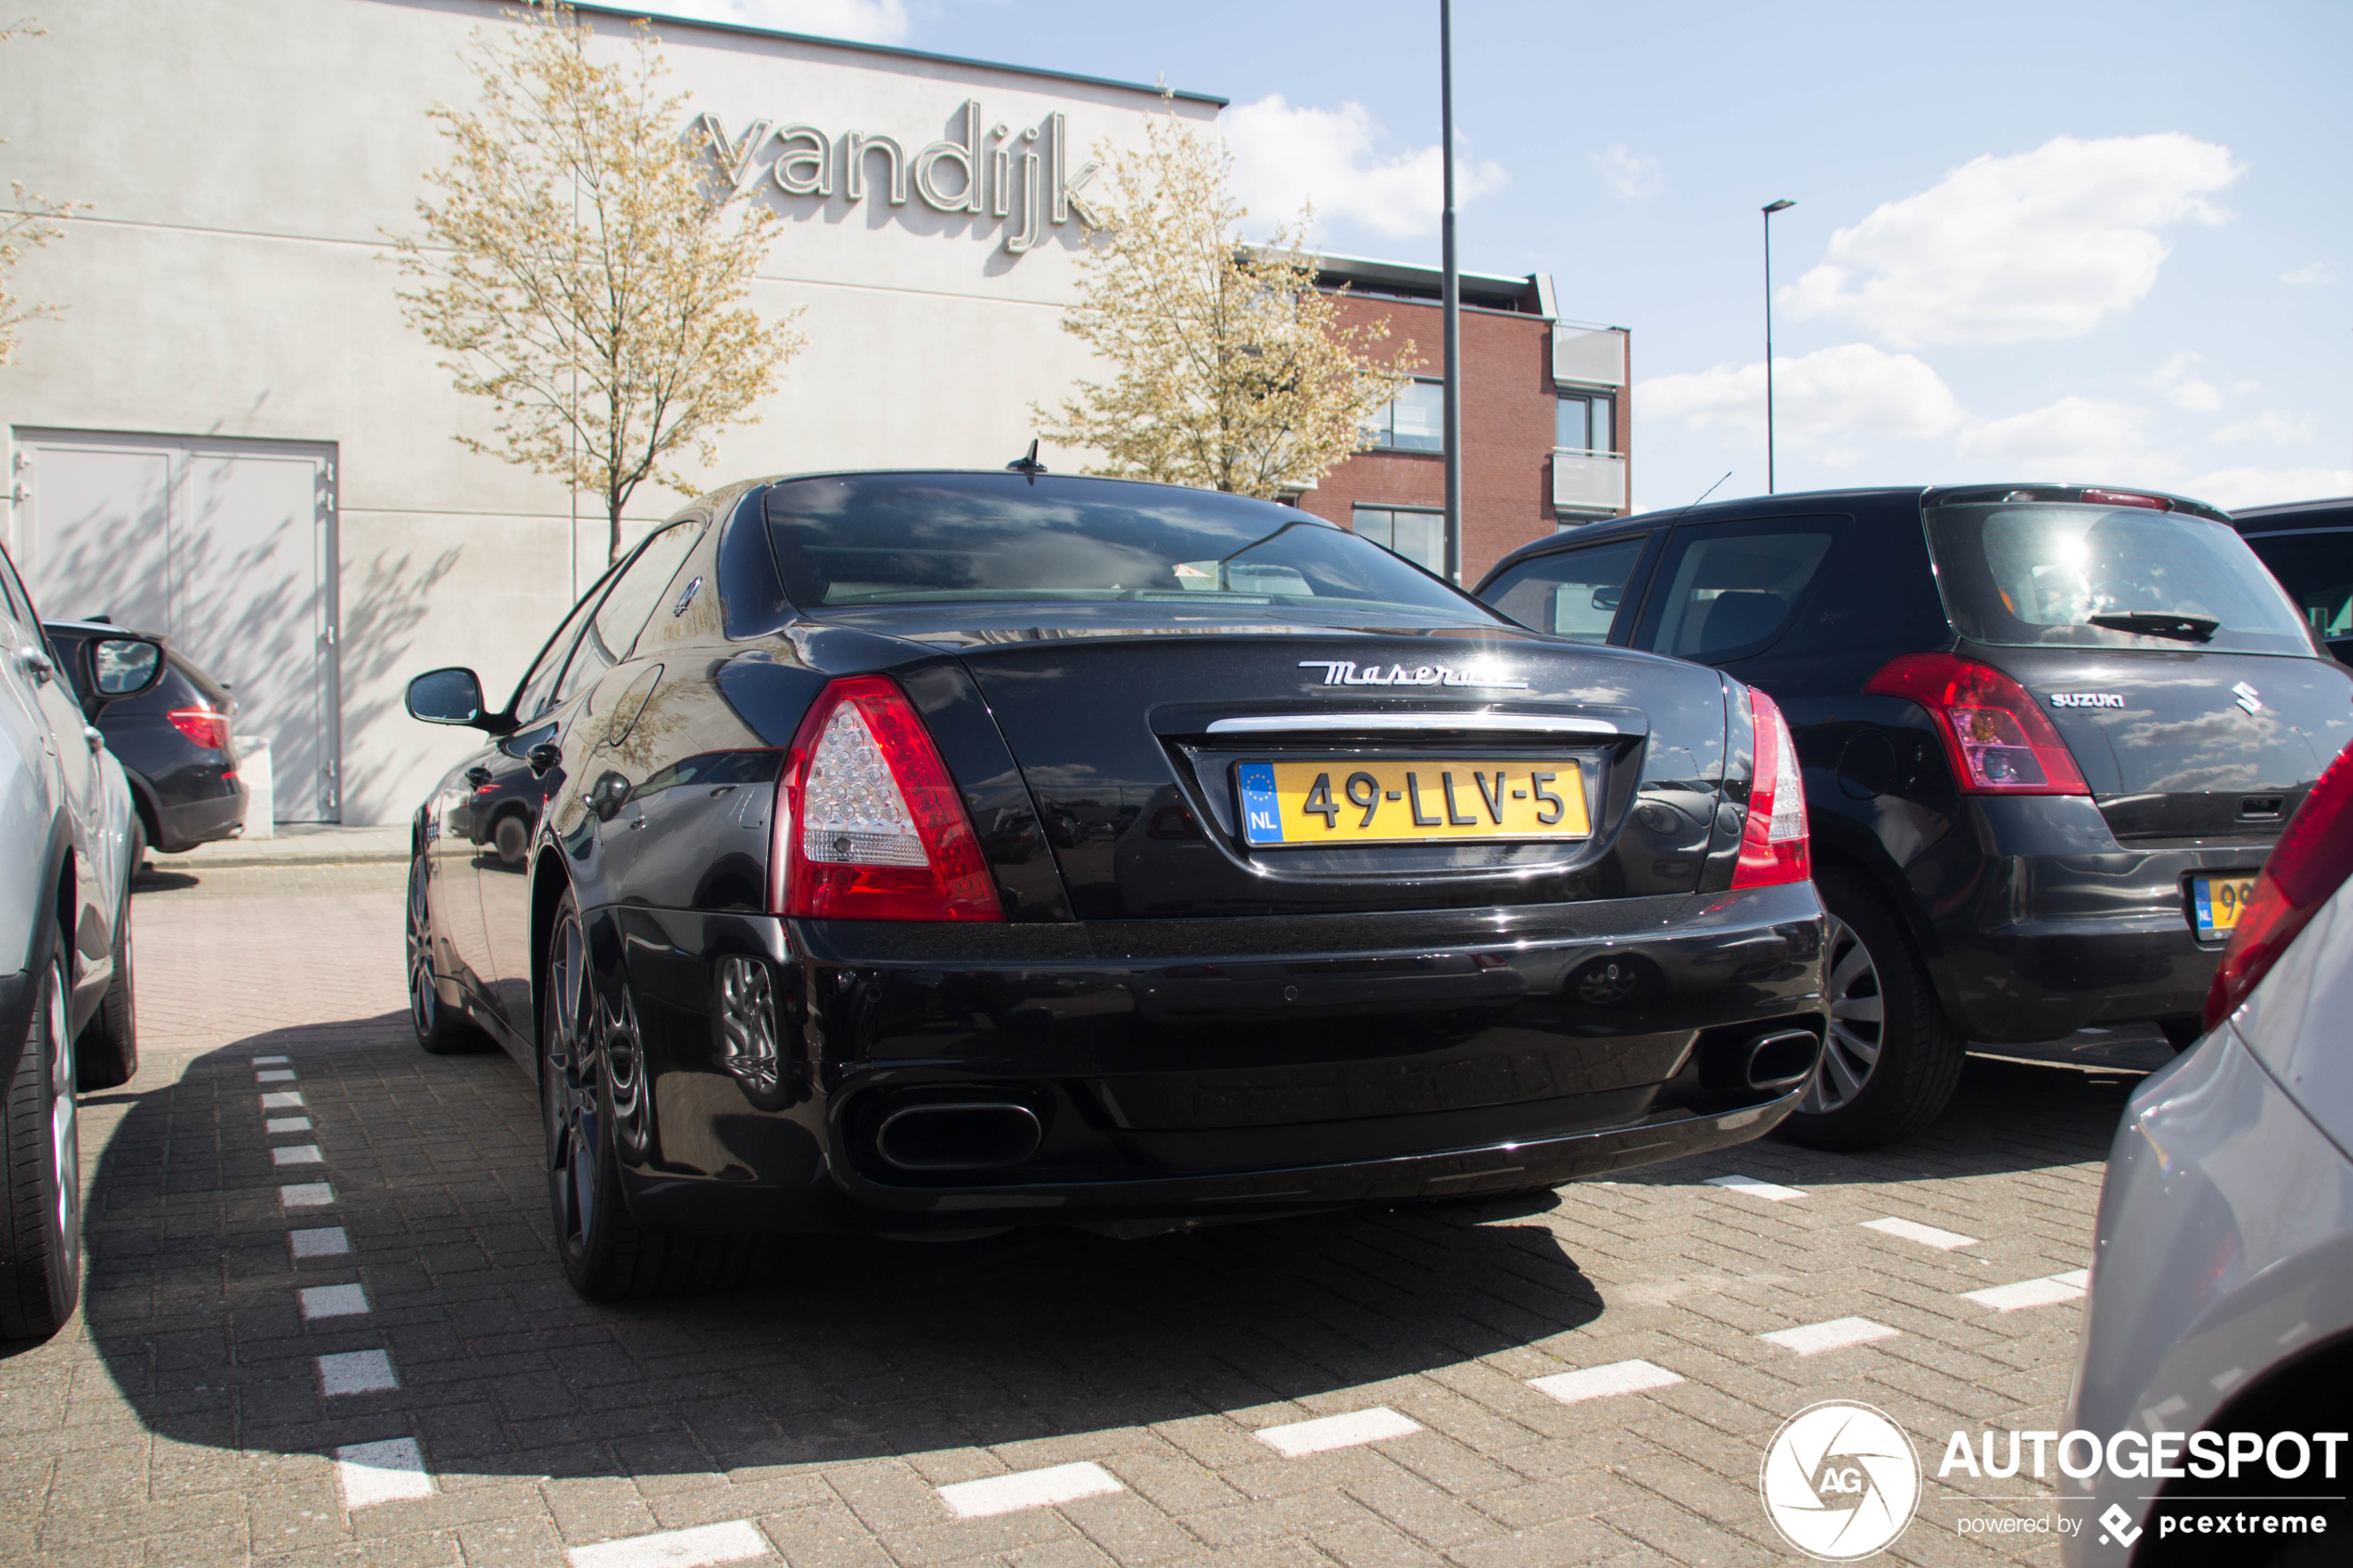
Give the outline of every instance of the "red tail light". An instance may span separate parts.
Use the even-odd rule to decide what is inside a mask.
[[[784,914],[823,919],[921,921],[1002,921],[994,884],[957,790],[912,704],[892,679],[875,675],[837,679],[821,693],[795,735],[779,788],[774,863],[780,869],[775,906]]]
[[[1762,690],[1750,689],[1755,742],[1749,803],[1739,859],[1731,884],[1733,889],[1807,881],[1810,877],[1810,839],[1801,776],[1791,733],[1776,704]]]
[[[2209,1031],[2240,1006],[2314,914],[2353,873],[2353,746],[2348,746],[2324,771],[2292,818],[2272,850],[2236,923],[2204,1004],[2203,1022]]]
[[[2083,503],[2170,511],[2175,508],[2171,498],[2158,495],[2093,488],[2083,490],[2080,497]]]
[[[204,709],[171,710],[166,715],[170,722],[195,745],[210,749],[226,749],[229,740],[229,721],[227,715]]]
[[[2069,750],[2046,717],[2018,681],[1989,666],[1944,652],[1899,656],[1880,671],[1864,688],[1866,694],[1900,696],[1919,703],[1934,716],[1958,785],[1964,793],[2027,795],[2088,795],[2090,791]]]

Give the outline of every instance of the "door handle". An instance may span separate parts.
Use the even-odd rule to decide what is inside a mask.
[[[88,747],[94,754],[101,750],[105,744],[105,735],[94,726],[84,724],[83,735]]]
[[[23,672],[37,684],[44,684],[52,678],[55,672],[55,666],[45,653],[35,647],[28,646],[19,650],[19,660]]]
[[[559,766],[561,760],[561,748],[553,743],[544,742],[530,748],[525,759],[535,777],[542,777]]]
[[[477,789],[485,788],[493,783],[494,776],[485,766],[477,765],[468,769],[463,775],[466,781]]]

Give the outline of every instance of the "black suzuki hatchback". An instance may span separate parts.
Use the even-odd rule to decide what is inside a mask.
[[[2050,1040],[2086,1026],[2154,1022],[2184,1045],[2241,904],[2275,836],[2325,762],[2353,736],[2353,676],[2325,656],[2303,619],[2219,510],[2179,496],[2034,483],[1782,495],[1617,520],[1524,546],[1496,565],[1476,592],[1520,623],[1574,641],[1643,648],[1714,665],[1775,697],[1794,731],[1813,831],[1815,881],[1832,919],[1830,1036],[1818,1078],[1783,1131],[1824,1147],[1868,1147],[1917,1130],[1943,1110],[1957,1079],[1965,1043]]]

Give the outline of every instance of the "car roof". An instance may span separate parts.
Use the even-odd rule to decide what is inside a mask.
[[[2232,521],[2244,533],[2260,533],[2290,530],[2304,526],[2353,525],[2353,495],[2279,504],[2240,509],[2232,514]]]
[[[841,470],[817,470],[770,474],[738,483],[747,490],[765,485],[824,479],[937,477],[1004,479],[1008,477],[1024,477],[1017,469],[921,468],[873,468]],[[1040,470],[1035,478],[1051,482],[1076,482],[1166,491],[1281,508],[1315,521],[1329,521],[1293,505],[1190,485],[1067,470]],[[715,495],[738,488],[736,483],[711,492]]]
[[[110,621],[72,619],[44,619],[43,625],[47,631],[88,634],[111,634],[148,638],[160,642],[168,641],[162,634],[149,633]]]

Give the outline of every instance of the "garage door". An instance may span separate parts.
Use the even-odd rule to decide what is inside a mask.
[[[276,821],[335,822],[339,817],[335,625],[334,448],[330,445],[112,435],[89,433],[21,430],[18,432],[18,555],[44,614],[57,620],[102,616],[131,628],[160,633],[233,692],[239,734],[264,735],[271,743]]]

